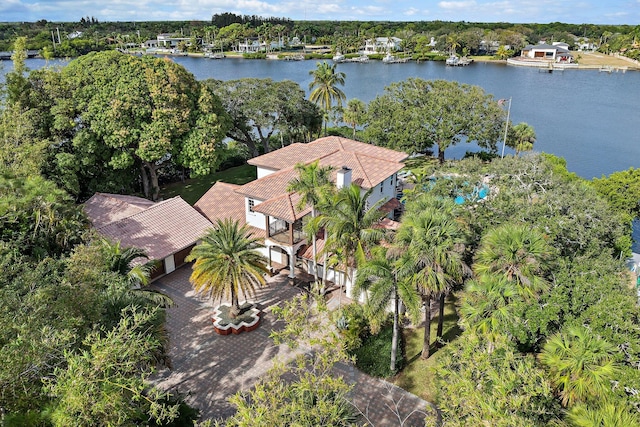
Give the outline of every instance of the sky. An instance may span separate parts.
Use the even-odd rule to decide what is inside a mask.
[[[431,1],[409,0],[104,0],[100,1],[84,0],[0,0],[0,22],[35,21],[42,19],[57,22],[74,22],[85,16],[92,16],[102,21],[210,20],[213,14],[228,12],[244,15],[251,15],[284,17],[296,20],[412,21],[430,21],[434,20],[480,22],[541,23],[558,22],[581,24],[619,24],[640,25],[640,0],[453,0]]]

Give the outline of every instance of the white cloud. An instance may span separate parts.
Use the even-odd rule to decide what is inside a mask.
[[[474,8],[478,4],[473,0],[468,1],[442,1],[438,3],[438,6],[443,9],[450,11],[463,10]]]

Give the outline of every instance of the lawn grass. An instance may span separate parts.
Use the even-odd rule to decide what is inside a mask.
[[[434,368],[441,353],[434,346],[437,328],[437,316],[432,319],[431,328],[431,355],[429,359],[425,360],[420,357],[424,335],[424,322],[421,327],[411,328],[405,328],[404,332],[406,361],[404,369],[395,377],[393,382],[398,386],[430,402],[436,402],[436,387],[434,375]],[[444,341],[449,342],[456,338],[462,332],[457,323],[458,317],[455,297],[450,296],[445,304],[443,337]]]
[[[163,198],[166,199],[179,195],[187,202],[192,205],[207,191],[208,191],[215,182],[220,181],[235,184],[243,184],[255,180],[257,177],[255,166],[245,164],[240,166],[234,167],[205,176],[189,179],[184,182],[171,183],[161,187],[160,191]]]

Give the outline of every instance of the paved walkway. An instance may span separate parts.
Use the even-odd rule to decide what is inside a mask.
[[[165,389],[186,394],[187,403],[200,409],[202,419],[228,418],[236,411],[226,399],[240,390],[248,390],[271,367],[274,356],[287,361],[294,353],[285,345],[275,346],[269,336],[270,331],[279,326],[269,309],[281,301],[293,298],[300,290],[289,285],[289,280],[283,273],[270,279],[267,287],[259,290],[255,300],[264,313],[260,326],[253,332],[236,335],[220,336],[214,332],[211,320],[212,304],[195,294],[188,280],[191,270],[190,265],[186,265],[175,272],[155,282],[153,287],[171,296],[176,305],[168,310],[167,326],[170,340],[169,351],[172,369],[164,369],[155,376],[156,384]],[[365,414],[373,426],[424,426],[424,412],[428,404],[421,399],[385,381],[369,377],[351,366],[346,364],[337,366],[336,372],[355,385],[352,394],[353,403]]]

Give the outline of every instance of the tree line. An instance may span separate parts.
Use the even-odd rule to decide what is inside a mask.
[[[635,59],[638,55],[637,39],[639,27],[630,25],[571,24],[556,22],[547,24],[527,23],[518,24],[506,23],[486,23],[434,21],[398,22],[372,21],[294,21],[287,18],[236,15],[232,13],[213,14],[211,21],[108,22],[100,22],[92,17],[83,18],[77,23],[58,23],[41,20],[34,23],[0,23],[0,50],[9,51],[17,37],[28,36],[28,48],[61,57],[73,57],[93,51],[112,49],[128,44],[141,45],[145,40],[155,39],[160,32],[206,40],[228,50],[247,38],[258,37],[270,40],[280,37],[286,42],[296,37],[303,43],[328,45],[344,53],[359,49],[367,38],[396,36],[404,40],[403,49],[421,59],[428,59],[427,53],[433,48],[432,38],[437,42],[436,49],[445,52],[451,45],[450,38],[454,38],[461,52],[465,51],[471,54],[486,54],[486,45],[479,42],[494,43],[509,47],[511,55],[516,54],[527,44],[537,44],[540,40],[565,42],[572,46],[578,41],[591,41],[604,53],[617,52]],[[73,39],[66,37],[75,32]],[[55,47],[51,37],[58,43]],[[197,48],[194,43],[192,50]]]

